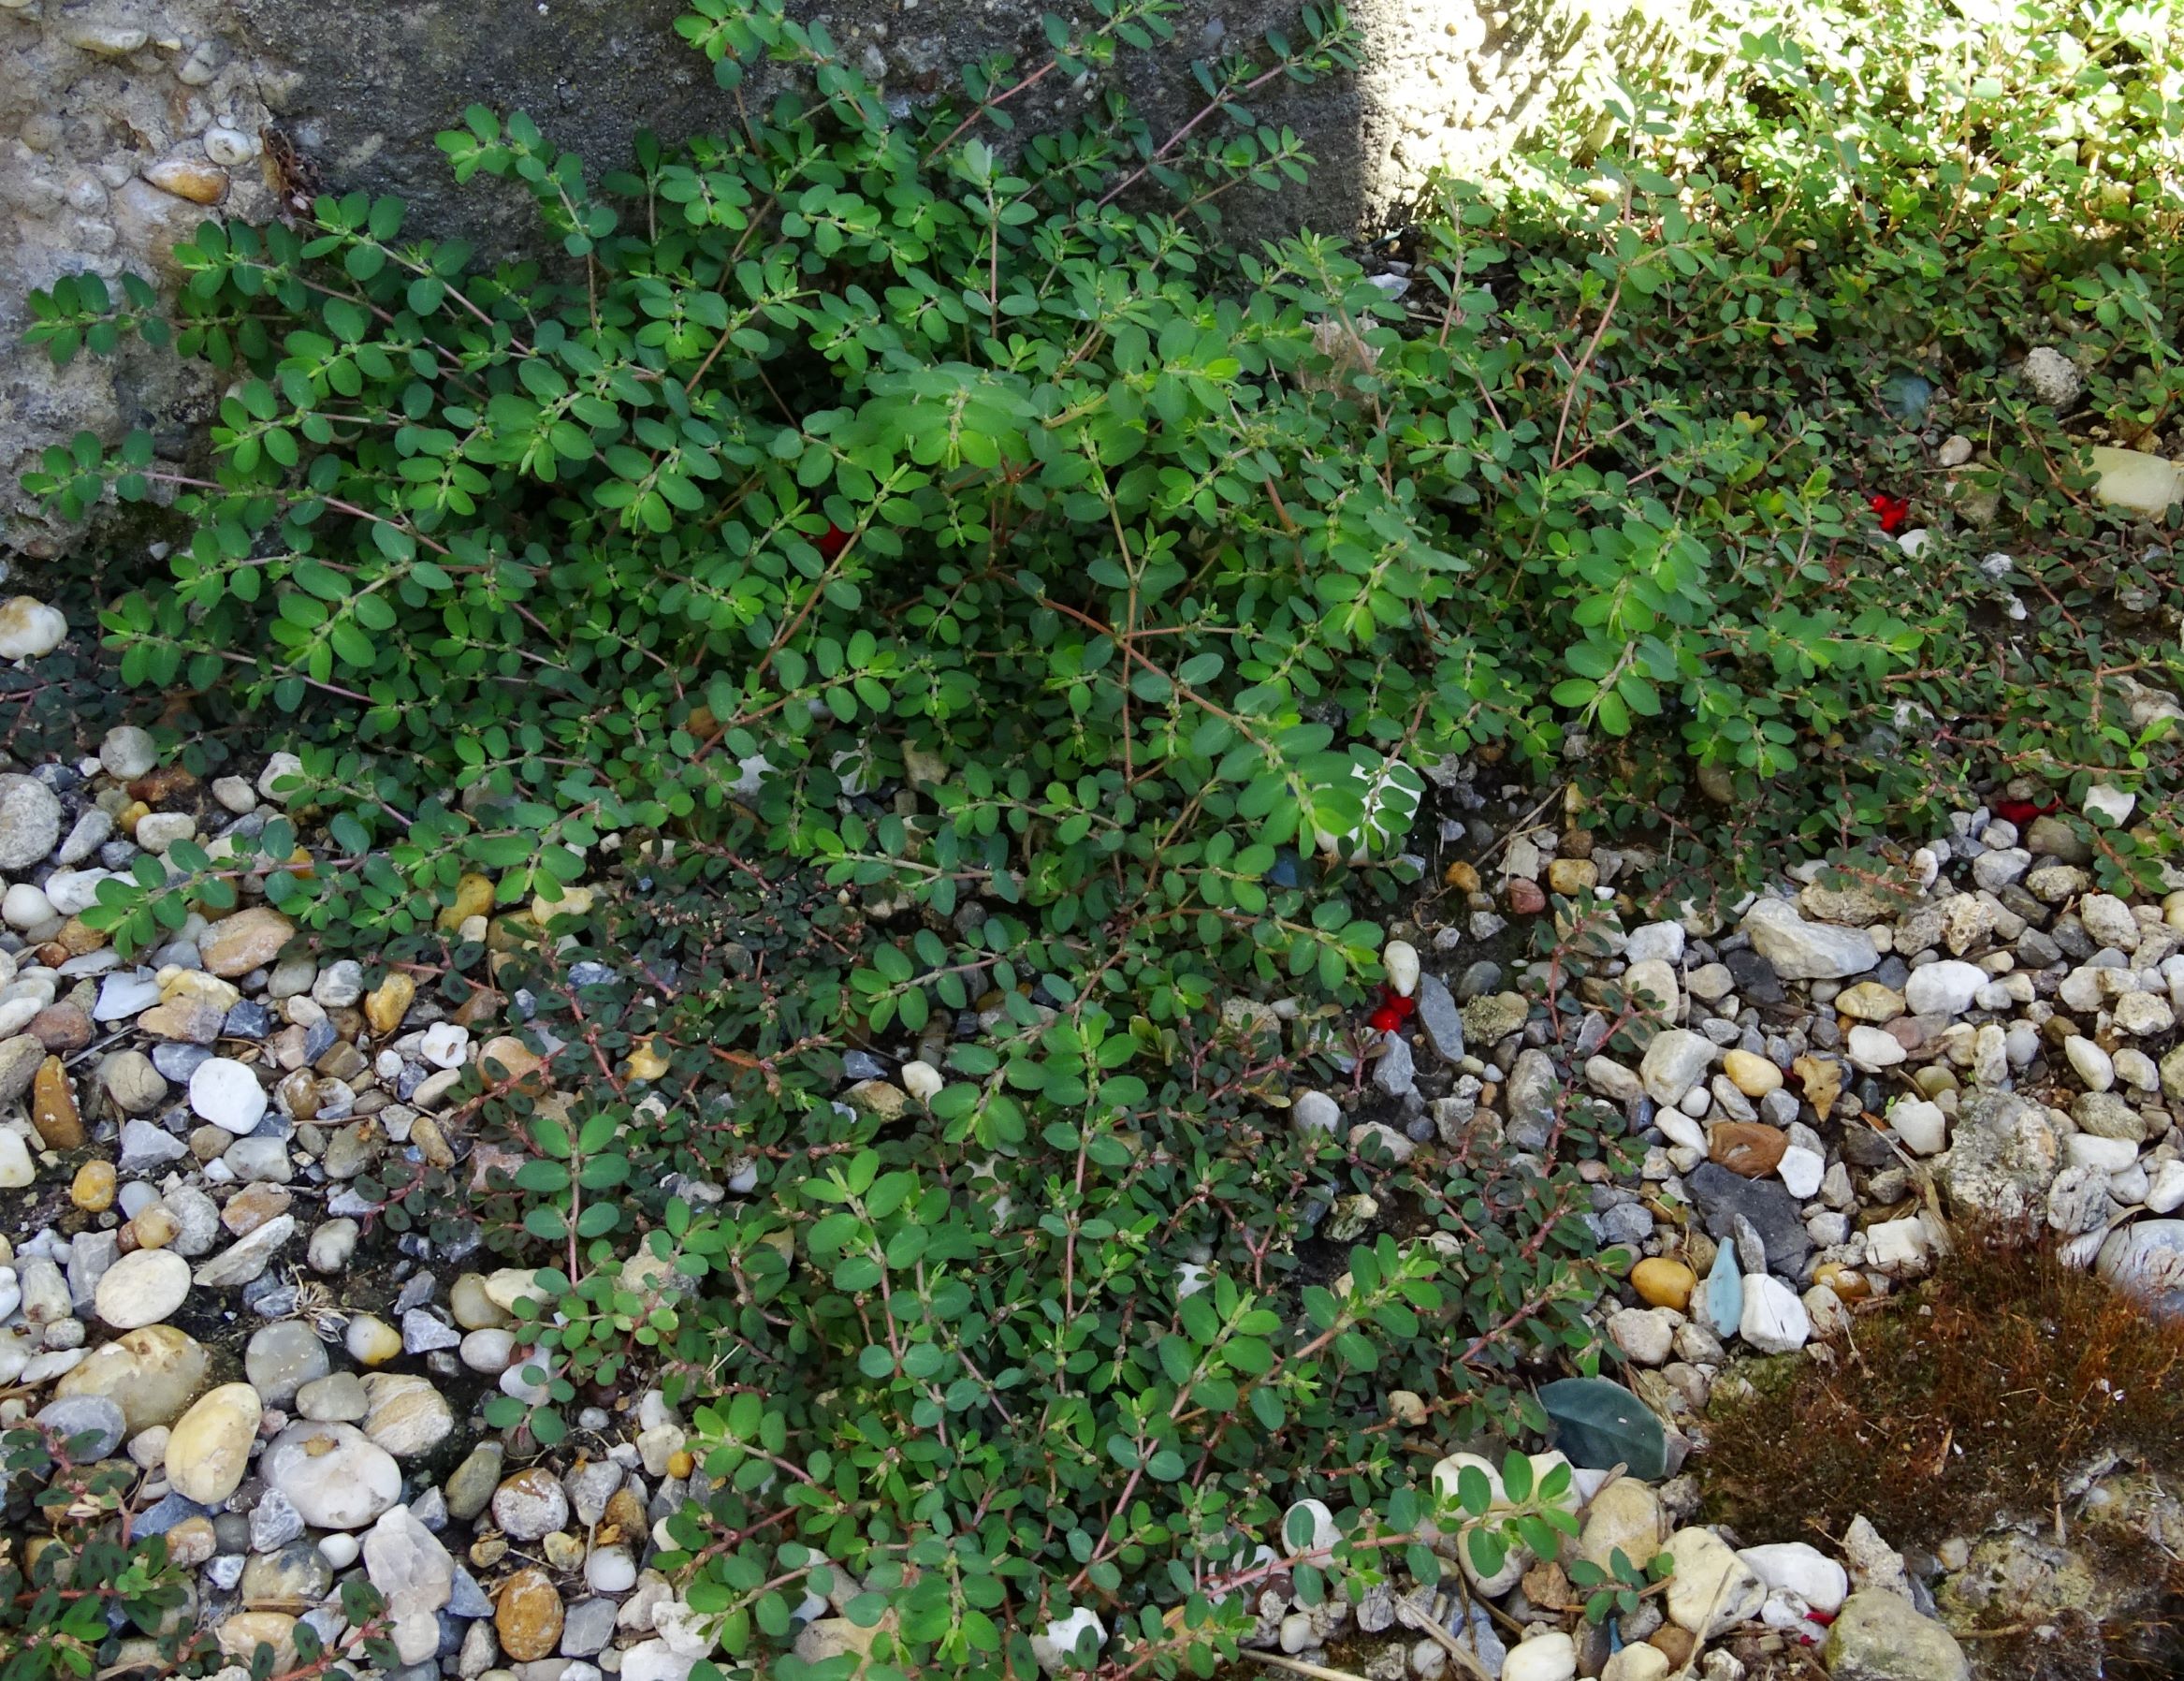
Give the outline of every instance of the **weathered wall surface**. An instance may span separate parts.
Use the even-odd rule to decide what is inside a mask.
[[[20,344],[26,291],[79,268],[170,277],[166,254],[208,213],[262,219],[274,209],[258,133],[270,121],[294,139],[334,188],[397,192],[412,203],[411,227],[473,237],[488,250],[520,244],[531,227],[528,204],[497,183],[454,187],[433,139],[471,102],[524,110],[599,170],[620,165],[639,126],[674,136],[723,127],[733,109],[705,63],[672,32],[680,0],[0,0],[0,210],[14,224],[0,251],[0,551],[50,558],[71,541],[31,509],[15,482],[44,446],[87,427],[107,435],[149,423],[181,439],[207,407],[208,389],[141,348],[114,361],[82,360],[62,373]],[[1357,0],[1350,9],[1367,42],[1360,74],[1270,98],[1259,115],[1299,130],[1321,162],[1310,186],[1258,213],[1258,226],[1345,229],[1380,222],[1436,163],[1480,167],[1580,85],[1615,43],[1632,40],[1648,14],[1626,0]],[[957,66],[996,51],[1040,53],[1041,6],[1018,0],[823,0],[795,11],[822,22],[892,96],[915,101],[954,87]],[[1189,62],[1293,24],[1300,0],[1186,0],[1168,49],[1125,59],[1125,84],[1157,127],[1182,120],[1199,104]],[[1090,95],[1060,85],[1013,109],[1027,127],[1070,117]]]

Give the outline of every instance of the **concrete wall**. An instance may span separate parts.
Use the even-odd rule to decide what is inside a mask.
[[[671,136],[722,128],[732,109],[703,61],[672,32],[680,0],[0,0],[0,208],[16,230],[0,242],[0,557],[35,560],[65,553],[80,534],[50,526],[15,486],[40,448],[86,426],[106,435],[151,423],[179,448],[209,404],[204,382],[139,349],[115,361],[81,360],[63,373],[20,344],[26,291],[79,268],[167,276],[166,254],[209,212],[263,220],[274,207],[258,134],[270,122],[294,138],[335,190],[396,191],[412,203],[411,227],[474,238],[488,251],[519,245],[531,228],[527,202],[498,183],[454,187],[432,139],[470,102],[524,110],[596,170],[619,166],[638,126]],[[1361,74],[1269,98],[1259,116],[1298,129],[1321,161],[1310,186],[1248,211],[1250,227],[1370,227],[1390,216],[1436,163],[1478,168],[1582,85],[1615,47],[1644,37],[1646,0],[1359,0],[1350,7],[1367,40]],[[1002,49],[1037,62],[1041,6],[999,0],[805,0],[796,15],[819,19],[888,93],[915,101],[954,87],[960,64]],[[1125,85],[1158,127],[1197,110],[1189,61],[1293,25],[1299,0],[1186,0],[1168,50],[1125,59]],[[1042,87],[1016,112],[1026,125],[1056,123],[1081,109],[1090,91]]]

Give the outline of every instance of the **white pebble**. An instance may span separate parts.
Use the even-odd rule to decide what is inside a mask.
[[[1307,1090],[1298,1094],[1294,1100],[1291,1112],[1293,1125],[1297,1131],[1335,1133],[1342,1126],[1342,1112],[1335,1100],[1324,1093],[1315,1090]]]
[[[425,1060],[443,1070],[460,1068],[467,1058],[471,1036],[466,1029],[456,1023],[441,1022],[428,1027],[420,1036],[419,1052]]]
[[[1420,961],[1415,947],[1407,941],[1392,940],[1384,946],[1382,957],[1388,985],[1398,996],[1408,997],[1414,995],[1420,977]]]
[[[32,1185],[36,1176],[35,1166],[26,1142],[21,1134],[9,1129],[0,1129],[0,1189],[19,1189]]]
[[[189,1079],[190,1108],[201,1118],[237,1135],[248,1134],[260,1123],[268,1106],[268,1096],[251,1067],[230,1059],[213,1058],[201,1064]]]

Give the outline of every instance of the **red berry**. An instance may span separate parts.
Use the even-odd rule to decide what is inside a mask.
[[[823,557],[830,562],[837,558],[847,546],[850,540],[850,534],[830,522],[825,533],[817,539],[817,546]]]

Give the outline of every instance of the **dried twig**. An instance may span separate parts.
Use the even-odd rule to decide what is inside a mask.
[[[1242,1648],[1240,1655],[1264,1664],[1314,1678],[1318,1681],[1362,1681],[1361,1677],[1353,1674],[1257,1649]]]

